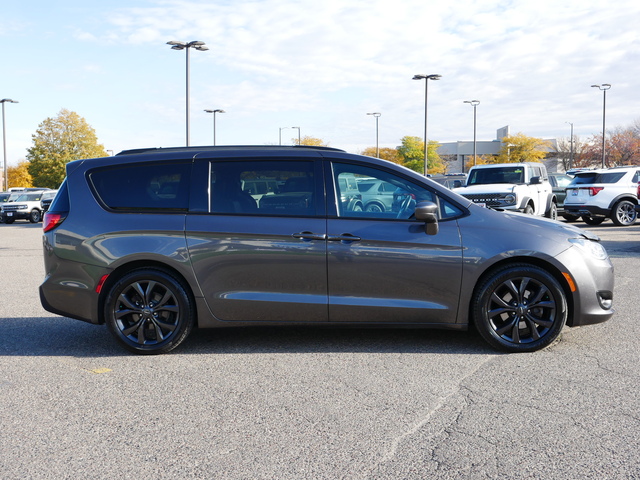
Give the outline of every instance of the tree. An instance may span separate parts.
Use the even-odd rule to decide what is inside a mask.
[[[328,146],[328,143],[319,138],[309,136],[305,136],[300,139],[300,145],[315,146]],[[297,144],[298,144],[298,139],[296,138],[297,139],[292,139],[292,143]]]
[[[565,171],[571,168],[577,168],[586,166],[588,165],[583,165],[582,159],[582,155],[585,149],[585,144],[578,135],[574,135],[573,140],[573,161],[571,161],[571,152],[572,146],[570,137],[562,138],[558,138],[556,151],[559,159],[562,163],[563,168]]]
[[[29,163],[26,161],[22,161],[16,166],[7,168],[8,186],[9,188],[14,187],[21,187],[25,188],[33,186],[32,178],[28,171],[28,167]]]
[[[541,162],[552,148],[551,142],[539,138],[531,137],[519,133],[514,135],[503,137],[502,141],[502,145],[498,153],[497,163]]]
[[[394,163],[402,165],[403,161],[397,149],[393,148],[383,147],[385,148],[379,148],[379,158],[390,161]],[[361,155],[376,157],[376,147],[369,147],[361,152]]]
[[[32,135],[33,145],[28,151],[27,159],[29,163],[28,170],[36,186],[41,187],[58,188],[65,176],[65,165],[72,160],[108,156],[103,145],[98,144],[96,132],[84,119],[76,113],[63,108],[55,118],[47,118],[40,124],[36,133]]]
[[[401,139],[402,144],[397,149],[399,154],[403,160],[403,165],[419,173],[424,173],[424,142],[420,137],[410,136],[406,136]],[[446,168],[437,151],[440,144],[435,141],[429,141],[427,150],[428,166],[428,174],[440,174],[445,172]]]
[[[474,165],[474,160],[473,156],[469,156],[467,162],[465,166],[468,173],[469,169],[475,165],[484,165],[488,164],[499,163],[496,156],[488,154],[484,155],[476,156],[476,160]]]
[[[627,129],[615,129],[610,135],[609,141],[605,151],[607,163],[611,166],[636,165],[640,162],[640,139],[631,127]]]

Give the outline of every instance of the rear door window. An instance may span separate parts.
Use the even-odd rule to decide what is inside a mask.
[[[239,161],[212,161],[210,168],[210,198],[209,212],[219,214],[236,214],[290,216],[316,216],[318,209],[318,197],[314,161]]]

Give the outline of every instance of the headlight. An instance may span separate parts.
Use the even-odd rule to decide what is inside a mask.
[[[605,249],[600,243],[582,238],[570,238],[569,241],[570,242],[592,257],[601,260],[605,260],[608,256],[608,255]]]
[[[516,196],[513,194],[507,194],[504,198],[505,203],[510,204],[511,204],[515,203],[516,199]]]

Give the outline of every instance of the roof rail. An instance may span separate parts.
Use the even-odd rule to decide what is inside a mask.
[[[327,151],[345,152],[344,150],[332,147],[320,146],[296,145],[289,146],[273,145],[243,145],[239,146],[200,146],[178,147],[154,147],[123,150],[115,155],[132,155],[165,152],[197,152],[217,150],[221,151],[228,150],[235,150],[270,149],[303,149]]]

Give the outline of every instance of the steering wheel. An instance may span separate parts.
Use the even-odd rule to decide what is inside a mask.
[[[415,200],[409,195],[407,195],[405,199],[402,202],[399,208],[399,210],[396,216],[396,219],[406,219],[410,218],[410,216],[405,218],[406,213],[410,210],[412,202],[413,203],[415,207]]]

